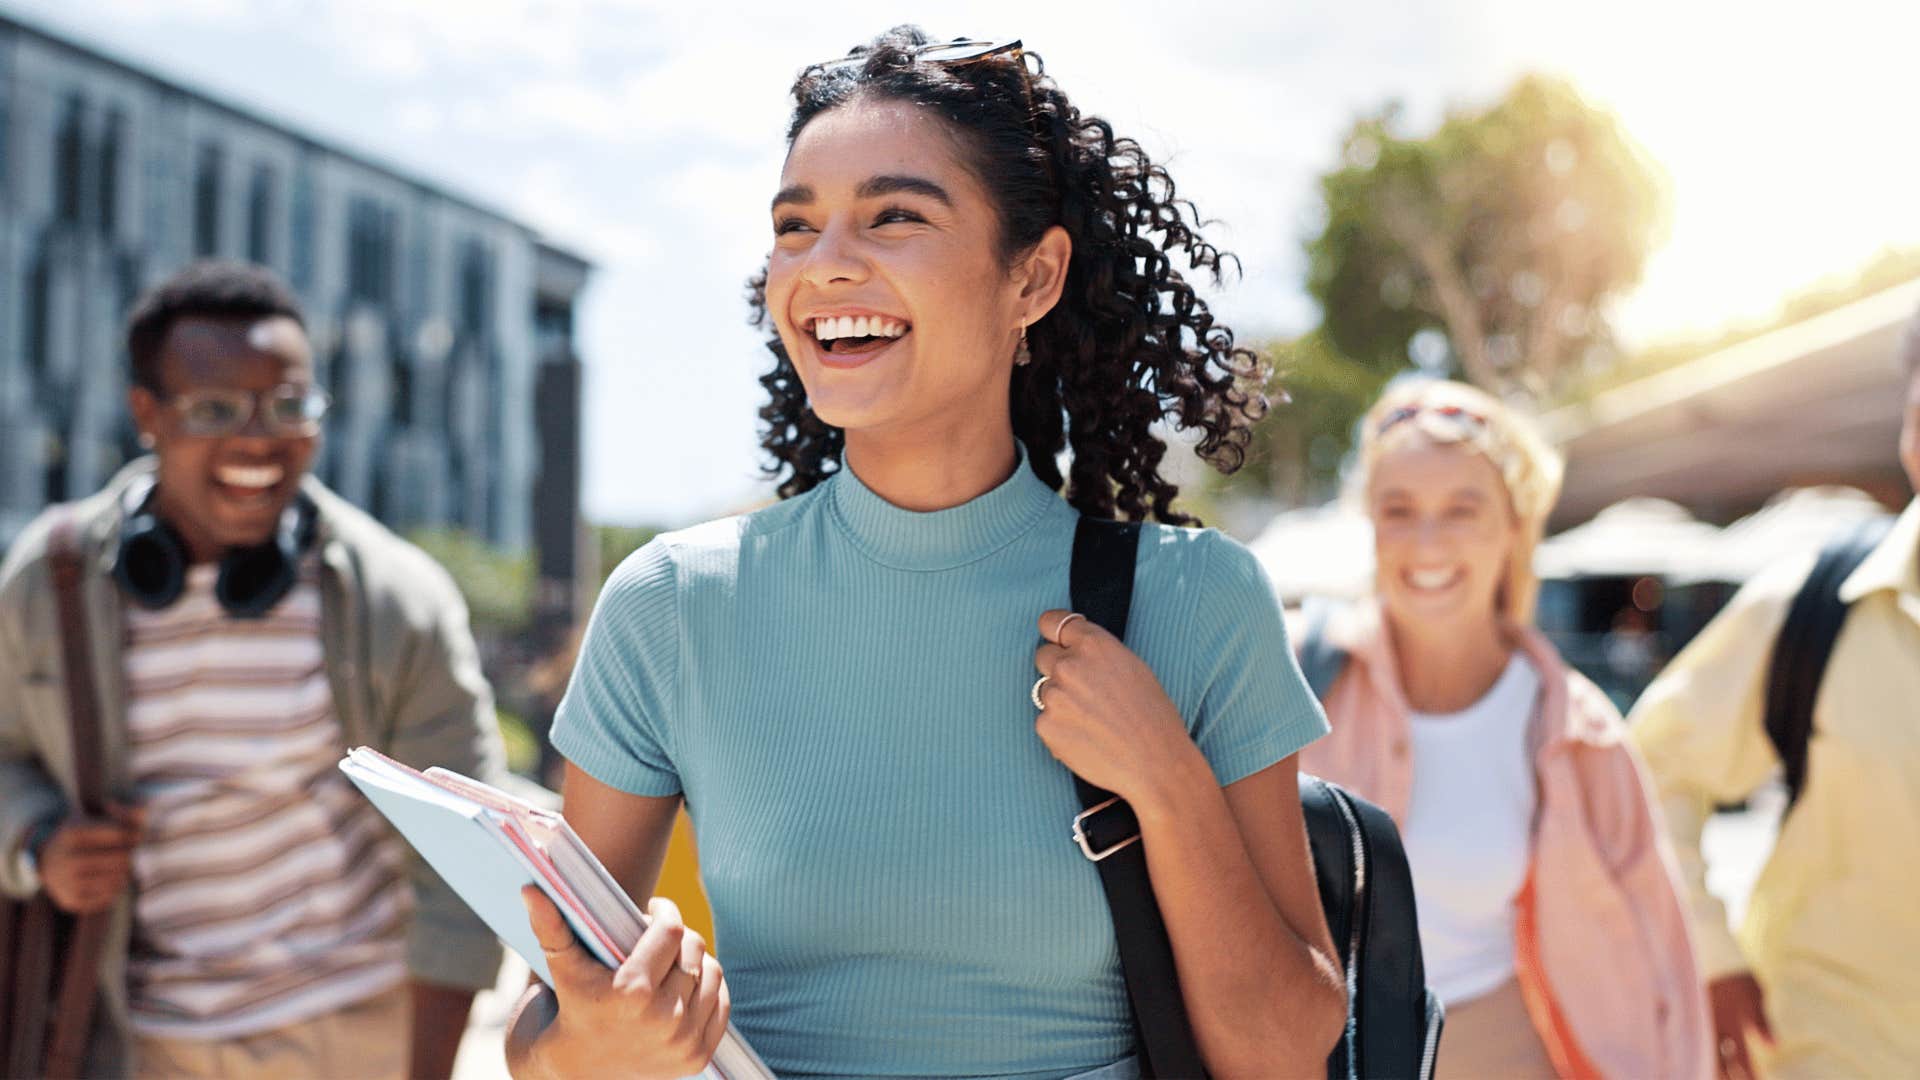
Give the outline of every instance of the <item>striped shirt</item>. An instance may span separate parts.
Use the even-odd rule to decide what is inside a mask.
[[[321,639],[321,608],[315,568],[310,560],[296,588],[263,619],[235,619],[220,608],[212,592],[217,566],[194,566],[180,600],[162,611],[128,607],[125,660],[132,773],[138,800],[147,809],[146,832],[134,855],[135,925],[129,972],[132,1023],[142,1034],[208,1040],[237,1037],[311,1019],[383,992],[405,979],[404,927],[412,899],[402,883],[402,852],[380,818],[335,767],[344,741],[332,704]]]

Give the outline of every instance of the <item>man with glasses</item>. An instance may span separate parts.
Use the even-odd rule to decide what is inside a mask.
[[[1920,921],[1914,917],[1920,843],[1920,500],[1914,500],[1885,534],[1856,536],[1819,557],[1803,556],[1758,574],[1646,690],[1633,711],[1629,726],[1660,789],[1677,853],[1692,896],[1695,938],[1716,1027],[1721,1077],[1813,1078],[1913,1075],[1920,1062]],[[1784,765],[1792,798],[1737,937],[1720,900],[1708,891],[1700,837],[1713,805],[1740,802]],[[1898,345],[1905,409],[1898,456],[1912,487],[1920,492],[1920,317],[1917,311]],[[1830,653],[1810,646],[1819,637]]]
[[[112,927],[101,968],[102,1007],[89,1071],[147,1076],[449,1076],[474,990],[492,984],[500,954],[491,932],[388,829],[335,768],[345,748],[368,743],[407,763],[491,777],[503,767],[498,733],[463,601],[445,570],[308,476],[326,409],[297,302],[267,270],[244,263],[196,262],[146,293],[129,318],[130,408],[149,456],[130,465],[98,494],[45,512],[17,539],[0,570],[0,889],[16,897],[44,892],[71,914],[110,913]],[[97,752],[114,801],[104,819],[75,812],[68,690],[47,551],[58,522],[74,530],[87,572],[82,591],[101,729]]]

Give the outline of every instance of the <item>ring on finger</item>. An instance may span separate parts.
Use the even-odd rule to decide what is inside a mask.
[[[1050,680],[1050,676],[1042,675],[1033,685],[1030,692],[1030,698],[1036,710],[1044,712],[1046,707],[1042,696],[1044,687]]]
[[[1064,646],[1062,635],[1066,626],[1074,620],[1085,620],[1086,616],[1077,612],[1069,612],[1057,623],[1052,638],[1054,643]]]

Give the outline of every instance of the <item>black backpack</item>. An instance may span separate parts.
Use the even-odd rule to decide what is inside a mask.
[[[1347,1029],[1327,1061],[1329,1080],[1432,1077],[1445,1012],[1426,986],[1411,879],[1397,830],[1386,812],[1319,778],[1301,775],[1299,788],[1320,899],[1346,971],[1348,1003]],[[1152,891],[1136,822],[1125,802],[1075,777],[1085,812],[1074,828],[1085,852],[1096,859],[1118,936],[1123,971],[1139,1037],[1142,1074],[1148,1080],[1205,1075],[1180,992],[1169,940]],[[1072,608],[1123,640],[1131,601],[1139,525],[1082,518],[1077,529],[1071,574]]]
[[[1850,610],[1839,594],[1842,585],[1890,532],[1893,518],[1876,518],[1823,548],[1810,574],[1795,595],[1771,654],[1765,703],[1765,728],[1784,771],[1790,810],[1804,790],[1815,703],[1835,644]]]

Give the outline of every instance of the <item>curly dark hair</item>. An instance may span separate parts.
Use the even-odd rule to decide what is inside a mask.
[[[997,205],[999,255],[1010,265],[1058,224],[1070,235],[1073,249],[1062,296],[1051,312],[1027,329],[1031,363],[1013,368],[1010,392],[1013,427],[1036,474],[1086,516],[1196,524],[1172,506],[1179,489],[1159,472],[1167,446],[1152,428],[1158,420],[1201,433],[1196,452],[1224,473],[1242,465],[1251,424],[1266,413],[1265,364],[1214,317],[1173,263],[1174,252],[1219,283],[1224,265],[1238,261],[1200,238],[1202,222],[1190,201],[1176,197],[1172,178],[1134,140],[1116,136],[1106,120],[1081,113],[1050,78],[1036,53],[951,63],[918,61],[914,50],[931,40],[918,27],[901,25],[849,53],[855,62],[812,66],[801,72],[792,89],[796,104],[787,135],[789,146],[814,117],[858,99],[903,101],[933,111],[951,125],[971,152],[968,163]],[[761,380],[772,399],[759,413],[766,425],[761,441],[783,498],[810,490],[840,467],[845,434],[813,413],[795,369],[776,334],[767,343],[777,363]],[[765,266],[748,284],[752,325],[768,330]],[[1071,447],[1070,483],[1059,473],[1058,456]]]
[[[182,267],[140,295],[127,318],[127,340],[132,384],[160,393],[159,353],[172,324],[184,317],[257,319],[283,315],[306,328],[298,300],[281,279],[265,266],[235,260],[200,259]]]

